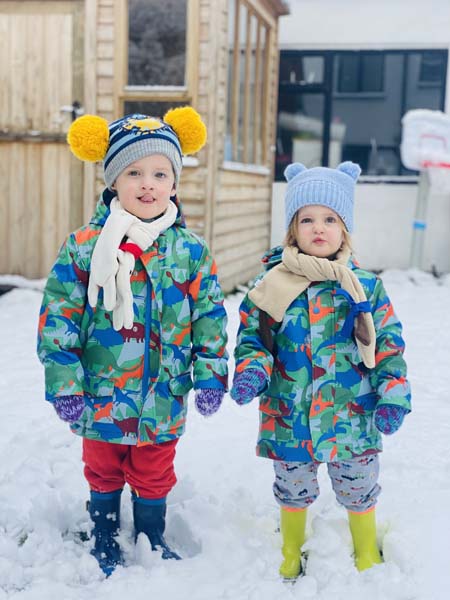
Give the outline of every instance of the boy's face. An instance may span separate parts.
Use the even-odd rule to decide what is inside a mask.
[[[298,211],[297,220],[297,240],[300,250],[306,254],[322,258],[326,258],[333,255],[340,249],[343,239],[343,225],[341,219],[332,209],[319,205],[311,205],[303,207]]]
[[[165,155],[154,154],[135,161],[120,173],[112,187],[117,193],[118,198],[123,208],[140,219],[151,219],[160,215],[167,209],[170,197],[175,192],[175,179],[171,162]]]

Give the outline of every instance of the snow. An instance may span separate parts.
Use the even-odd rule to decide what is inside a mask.
[[[271,490],[273,476],[271,461],[254,456],[258,422],[256,402],[241,409],[227,396],[219,413],[205,420],[195,410],[191,396],[187,432],[178,445],[176,466],[179,482],[169,497],[167,538],[184,557],[183,561],[162,561],[158,553],[152,553],[146,539],[141,536],[135,546],[132,540],[132,520],[128,489],[122,494],[122,543],[128,563],[106,580],[89,553],[91,541],[82,542],[77,532],[90,530],[85,505],[88,494],[80,458],[81,440],[72,434],[43,399],[43,370],[35,354],[36,323],[41,299],[42,282],[13,281],[21,287],[0,297],[0,396],[2,420],[0,479],[0,599],[29,600],[120,600],[131,595],[136,600],[155,598],[202,600],[230,599],[237,600],[313,599],[318,600],[445,600],[449,597],[450,515],[450,407],[450,352],[449,337],[450,275],[439,280],[419,271],[386,271],[382,277],[403,323],[413,395],[413,411],[398,434],[385,440],[385,450],[381,457],[381,484],[383,488],[377,510],[379,537],[386,563],[358,574],[351,559],[351,541],[344,510],[336,503],[324,467],[320,471],[321,496],[308,512],[307,573],[293,586],[279,580],[280,546],[277,509]],[[226,304],[230,319],[230,353],[234,344],[241,294],[228,297]],[[1,283],[12,282],[3,276]]]

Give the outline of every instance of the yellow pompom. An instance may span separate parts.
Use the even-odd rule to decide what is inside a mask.
[[[83,115],[74,121],[70,127],[67,134],[67,141],[73,154],[78,158],[84,161],[95,162],[102,161],[105,157],[108,148],[109,140],[109,132],[108,123],[104,118],[93,115]]]
[[[172,127],[176,134],[179,140],[183,154],[191,154],[200,150],[206,142],[207,136],[207,132],[206,127],[201,118],[198,112],[189,106],[185,106],[169,110],[164,116],[164,121]]]

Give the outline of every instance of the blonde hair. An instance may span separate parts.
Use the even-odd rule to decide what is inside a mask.
[[[299,211],[297,211],[292,219],[290,223],[285,237],[283,241],[283,247],[291,246],[300,249],[298,234],[298,221]],[[344,224],[344,223],[339,216],[339,222],[341,226],[343,235],[342,243],[339,250],[343,250],[344,248],[348,248],[352,254],[353,253],[353,249],[351,236]]]

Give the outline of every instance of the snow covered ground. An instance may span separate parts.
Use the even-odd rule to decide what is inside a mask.
[[[176,600],[272,600],[290,598],[324,600],[448,600],[450,588],[450,277],[440,280],[419,272],[389,271],[382,276],[404,328],[413,393],[413,411],[398,434],[385,440],[381,476],[382,493],[377,510],[380,539],[386,563],[360,574],[354,569],[345,511],[336,504],[325,471],[320,470],[321,496],[309,511],[307,551],[309,555],[305,576],[292,586],[281,583],[277,573],[280,560],[280,538],[277,532],[278,510],[272,496],[272,463],[253,454],[257,432],[257,402],[240,409],[227,396],[220,412],[207,420],[199,415],[191,402],[187,432],[178,445],[176,465],[179,482],[169,498],[167,537],[184,557],[183,561],[162,561],[143,538],[133,545],[129,493],[125,489],[122,501],[123,525],[121,537],[128,565],[105,580],[89,552],[90,542],[81,542],[76,532],[90,529],[84,503],[88,496],[80,459],[80,439],[74,436],[43,399],[43,371],[35,354],[36,323],[41,297],[39,282],[16,281],[22,287],[0,297],[0,457],[0,599],[29,600],[122,600],[128,596],[136,600],[154,598]],[[240,295],[228,298],[226,304],[230,319],[230,353],[234,344]]]

